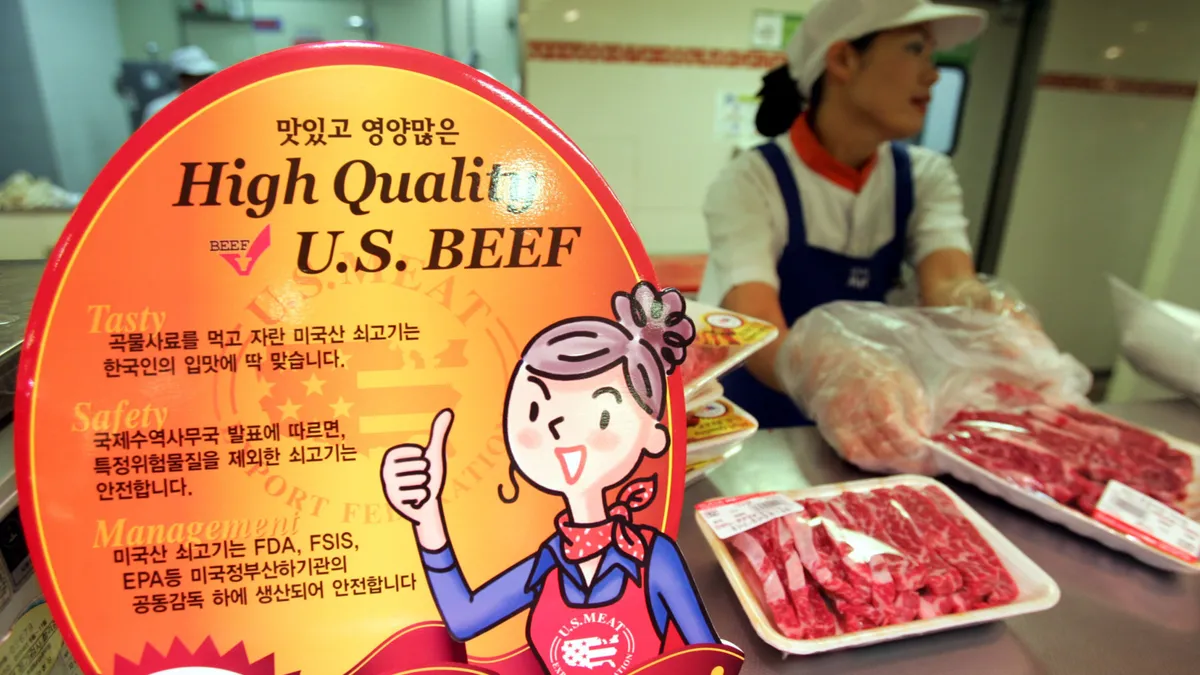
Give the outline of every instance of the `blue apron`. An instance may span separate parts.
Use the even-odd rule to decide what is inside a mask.
[[[773,142],[757,147],[774,173],[780,188],[789,223],[788,242],[780,257],[777,270],[780,283],[779,295],[785,320],[790,327],[800,316],[821,305],[838,300],[882,302],[900,277],[906,247],[908,222],[914,207],[914,191],[910,158],[906,148],[894,142],[891,147],[895,166],[895,237],[869,258],[860,259],[809,246],[800,195],[795,178],[782,149]],[[762,384],[746,368],[740,368],[722,379],[725,396],[746,410],[758,420],[762,429],[812,424],[786,395],[777,392]]]

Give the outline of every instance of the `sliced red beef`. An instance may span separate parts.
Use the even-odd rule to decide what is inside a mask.
[[[963,410],[956,414],[949,424],[954,425],[963,425],[984,430],[999,425],[1013,427],[1019,430],[1026,430],[1031,417],[1024,413],[1005,412],[986,410]],[[978,424],[969,424],[973,422]]]
[[[994,579],[991,591],[984,600],[989,605],[1009,603],[1017,597],[1018,590],[1015,582],[994,551],[974,526],[957,508],[949,497],[940,489],[930,486],[920,491],[928,499],[952,525],[955,537],[961,537],[977,556],[987,563],[989,578]]]
[[[962,576],[943,560],[924,542],[921,534],[903,512],[894,505],[887,490],[875,490],[862,497],[870,505],[890,540],[896,548],[906,554],[915,564],[911,565],[903,572],[897,574],[898,586],[902,591],[914,591],[925,587],[936,595],[950,595],[962,586]]]
[[[754,591],[760,606],[766,609],[780,632],[787,637],[795,639],[804,639],[804,631],[800,624],[793,605],[785,589],[778,570],[762,546],[758,538],[748,532],[735,535],[728,540],[730,545],[739,555],[734,556],[742,575]]]
[[[1145,431],[1106,415],[1069,406],[1062,411],[1081,426],[1071,425],[1081,432],[1098,436],[1115,433],[1117,437],[1116,445],[1119,450],[1133,456],[1143,468],[1150,470],[1143,473],[1143,478],[1149,478],[1156,489],[1173,494],[1181,502],[1186,496],[1187,487],[1195,479],[1195,467],[1190,455],[1170,447],[1164,440]],[[1168,478],[1172,473],[1174,478]]]
[[[818,520],[798,525],[801,514],[795,514],[789,518],[804,565],[822,587],[833,599],[856,605],[869,603],[871,593],[869,584],[862,586],[861,581],[864,572],[852,565],[849,570],[843,559],[844,552],[839,543],[829,532],[825,524]],[[824,503],[816,500],[803,501],[808,520],[825,517],[828,510]],[[868,569],[865,574],[869,579],[870,573]]]
[[[1012,601],[1018,593],[1014,581],[990,546],[944,494],[932,487],[921,491],[906,487],[844,494],[827,501],[803,500],[800,504],[803,510],[728,539],[736,564],[782,635],[796,639],[811,639],[970,610]]]
[[[957,614],[971,609],[964,593],[956,593],[948,596],[923,596],[919,598],[918,616],[922,619],[927,619],[949,614]]]
[[[779,543],[784,559],[784,576],[785,586],[796,613],[805,640],[835,635],[838,630],[838,621],[825,602],[815,582],[804,568],[794,541],[791,529],[783,519],[778,519],[764,526],[771,528]]]
[[[969,605],[984,602],[998,587],[1002,570],[990,561],[960,524],[950,518],[926,495],[910,487],[902,486],[891,491],[894,500],[904,508],[924,536],[925,541],[948,563],[952,565],[962,575],[964,582],[964,594]]]
[[[846,510],[845,500],[841,497],[825,502],[827,509],[823,517],[828,527],[831,522],[841,529],[834,533],[839,541],[839,548],[843,555],[843,562],[856,586],[870,590],[870,605],[877,610],[873,613],[864,610],[859,613],[880,625],[886,625],[899,622],[896,613],[896,587],[889,570],[886,554],[854,549],[854,545],[847,537],[852,532],[869,536],[868,525],[860,522]],[[901,556],[890,556],[897,559]]]
[[[1085,489],[1080,484],[1082,478],[1060,457],[1038,446],[1032,438],[1018,439],[1012,434],[955,428],[934,438],[950,447],[970,461],[1025,488],[1041,492],[1062,503],[1069,504]]]
[[[938,596],[949,596],[961,590],[964,584],[964,576],[943,553],[950,549],[949,534],[941,531],[932,531],[927,527],[919,527],[915,520],[918,516],[905,507],[900,495],[894,489],[872,491],[870,498],[892,532],[894,541],[905,551],[922,562],[927,569],[926,587],[931,594]]]
[[[698,348],[690,350],[684,362],[679,368],[685,385],[698,378],[711,368],[728,358],[731,347],[725,346],[704,345]]]
[[[847,492],[830,501],[831,507],[839,509],[852,523],[853,528],[894,549],[896,553],[878,553],[870,558],[873,575],[873,602],[881,611],[881,620],[886,624],[907,622],[916,618],[918,609],[918,590],[924,586],[929,575],[927,561],[934,555],[919,543],[919,537],[909,524],[903,523],[899,513],[889,508],[886,502],[881,507],[873,498],[873,493],[864,494]],[[936,576],[933,584],[945,586],[952,584],[956,587],[961,581],[956,572],[940,567],[952,576]],[[907,538],[906,544],[899,543]]]

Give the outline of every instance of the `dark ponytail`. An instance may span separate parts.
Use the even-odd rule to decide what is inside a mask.
[[[763,84],[759,94],[761,101],[756,117],[755,124],[760,135],[769,138],[782,134],[789,130],[796,120],[806,109],[815,113],[821,103],[824,85],[824,75],[817,79],[812,88],[811,95],[807,100],[800,92],[797,81],[792,77],[787,63],[768,72],[763,79]],[[851,41],[850,45],[857,51],[861,53],[866,51],[879,33],[872,33]]]
[[[805,99],[799,91],[797,82],[792,78],[787,63],[767,73],[763,80],[763,84],[759,94],[761,101],[755,120],[757,130],[760,135],[769,138],[779,135],[787,131],[804,110]]]

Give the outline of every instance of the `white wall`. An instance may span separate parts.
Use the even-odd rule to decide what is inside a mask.
[[[440,54],[446,53],[446,45],[443,16],[443,0],[374,0],[371,4],[378,30],[376,37],[378,41],[409,46]]]
[[[969,221],[971,241],[977,246],[981,236],[983,219],[988,207],[997,155],[1003,140],[1003,127],[1013,84],[1013,70],[1020,41],[1021,25],[1018,17],[1010,17],[996,10],[995,3],[973,2],[956,2],[990,10],[988,31],[980,41],[968,75],[968,90],[960,130],[959,143],[952,158],[963,192],[964,212]]]
[[[48,127],[59,182],[70,191],[84,191],[128,135],[128,123],[122,102],[114,89],[121,48],[114,0],[21,0],[29,47],[41,94],[45,121]]]
[[[166,60],[172,50],[180,46],[181,40],[203,47],[211,57],[224,67],[257,55],[292,45],[297,37],[317,36],[325,40],[365,39],[367,33],[362,29],[350,28],[345,21],[351,16],[365,16],[367,0],[254,0],[249,4],[255,17],[281,20],[281,30],[255,30],[249,22],[212,22],[192,20],[183,21],[181,26],[175,3],[162,0],[117,0],[124,56],[131,59],[147,59],[145,48],[147,42],[157,42],[160,48],[159,59]]]
[[[1140,291],[1151,299],[1163,299],[1185,306],[1200,309],[1200,229],[1197,225],[1200,221],[1200,100],[1193,107],[1180,147],[1162,217],[1155,231],[1146,269],[1141,279],[1125,278],[1127,282],[1140,287]],[[1119,361],[1109,392],[1109,401],[1143,400],[1177,396],[1134,372],[1125,361]]]
[[[702,253],[709,249],[700,207],[709,184],[732,155],[733,144],[715,137],[714,120],[718,91],[755,94],[764,72],[750,68],[733,68],[538,60],[530,58],[526,64],[526,97],[577,143],[613,188],[650,253]],[[806,12],[812,0],[786,0],[754,5],[716,0],[612,0],[602,3],[567,0],[526,0],[525,40],[611,43],[748,50],[754,9]],[[568,10],[579,10],[579,19],[569,23],[564,18]]]
[[[527,63],[527,98],[554,121],[581,147],[612,185],[651,255],[707,253],[708,245],[701,207],[708,186],[731,156],[736,143],[717,137],[714,127],[719,92],[753,95],[759,89],[764,68],[541,60],[531,57]],[[600,3],[571,0],[528,0],[524,37],[530,41],[662,46],[745,51],[751,49],[751,30],[756,10],[804,13],[813,0],[777,0],[756,4],[708,0],[610,0]],[[954,158],[965,194],[965,209],[976,236],[986,206],[1019,34],[1019,26],[998,20],[982,41],[972,71],[961,144]],[[578,11],[578,20],[566,21],[571,10]]]
[[[1014,283],[1040,312],[1049,334],[1064,348],[1095,369],[1111,368],[1117,355],[1117,338],[1105,274],[1114,273],[1128,280],[1141,280],[1192,101],[1169,97],[1040,88],[1036,94],[998,272]],[[1107,77],[1193,82],[1200,71],[1200,49],[1195,48],[1195,36],[1200,34],[1200,4],[1161,0],[1056,0],[1041,70]],[[1119,59],[1105,58],[1109,47],[1120,47]]]
[[[156,42],[162,59],[181,44],[177,18],[177,3],[158,0],[116,0],[116,4],[120,29],[123,58],[142,61],[147,58],[146,46],[147,42]]]
[[[325,40],[360,40],[369,38],[367,30],[348,27],[345,20],[351,16],[374,17],[375,41],[405,45],[450,56],[464,62],[468,61],[468,17],[473,16],[475,45],[480,57],[478,64],[514,90],[520,86],[518,33],[514,29],[517,20],[518,0],[425,0],[253,0],[249,5],[255,17],[281,19],[280,31],[258,31],[248,23],[184,21],[182,34],[184,42],[201,46],[221,65],[226,66],[256,55],[293,45],[295,38],[315,35]],[[124,57],[131,59],[147,59],[145,47],[148,42],[157,42],[162,60],[181,44],[180,24],[175,3],[167,0],[115,0],[118,5]],[[450,43],[447,49],[445,18],[448,12],[450,23]]]
[[[21,4],[4,0],[0,5],[0,86],[5,102],[0,108],[0,182],[15,171],[24,170],[55,181],[59,180],[40,84],[38,79]]]

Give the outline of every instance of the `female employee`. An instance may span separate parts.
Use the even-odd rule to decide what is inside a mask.
[[[703,300],[774,323],[782,336],[723,382],[727,396],[749,411],[766,428],[807,424],[807,419],[781,389],[775,370],[776,354],[790,325],[816,306],[838,300],[881,301],[899,278],[904,260],[915,266],[923,304],[931,305],[963,304],[968,298],[987,296],[987,289],[976,280],[958,181],[948,158],[930,150],[896,144],[920,133],[938,74],[932,58],[935,49],[951,48],[975,38],[985,27],[986,14],[976,10],[936,5],[924,0],[818,0],[787,46],[788,65],[766,76],[757,123],[762,134],[776,137],[755,151],[742,153],[727,167],[709,191],[704,208],[712,249],[701,293]],[[886,388],[890,383],[880,376],[871,386]]]

